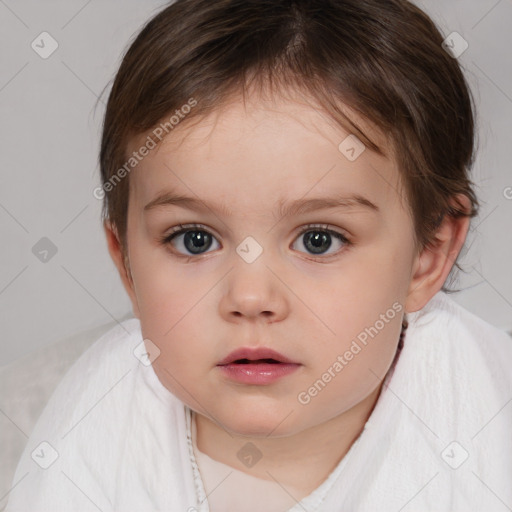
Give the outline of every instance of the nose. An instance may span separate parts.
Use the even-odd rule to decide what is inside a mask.
[[[224,284],[225,288],[219,305],[221,316],[228,321],[235,322],[243,321],[243,319],[258,320],[268,323],[280,321],[288,315],[289,307],[289,300],[286,294],[286,288],[266,265],[263,261],[258,261],[249,264],[243,261],[237,262],[234,269],[228,274]]]

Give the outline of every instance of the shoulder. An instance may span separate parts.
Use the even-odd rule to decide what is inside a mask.
[[[431,424],[437,424],[439,432],[449,433],[453,437],[455,431],[476,432],[508,402],[512,393],[512,373],[509,368],[512,357],[512,338],[505,332],[490,324],[457,303],[444,292],[438,292],[421,311],[408,315],[409,327],[406,333],[403,350],[398,364],[395,382],[411,403],[416,403],[421,418],[430,418]],[[495,420],[494,424],[504,428],[512,419],[512,410],[504,411]]]
[[[36,423],[34,430],[29,440],[29,445],[42,435],[62,439],[81,421],[87,416],[89,421],[95,416],[88,413],[93,407],[102,409],[99,405],[124,381],[124,393],[116,393],[116,401],[107,400],[114,410],[119,410],[123,404],[129,382],[133,379],[139,362],[134,355],[134,351],[138,344],[142,342],[139,319],[131,318],[118,324],[98,338],[74,363],[68,370],[57,386]]]
[[[137,356],[144,353],[140,322],[136,319],[128,319],[117,325],[94,342],[69,369],[45,407],[28,441],[16,471],[15,481],[20,481],[11,494],[9,504],[14,511],[22,508],[34,510],[89,510],[90,503],[82,503],[83,497],[69,482],[80,482],[80,488],[89,496],[93,496],[98,508],[109,511],[116,498],[120,479],[125,478],[131,481],[131,492],[136,493],[140,491],[138,484],[147,478],[142,462],[158,448],[172,456],[176,451],[173,435],[168,440],[169,428],[184,423],[181,403],[160,384],[151,366],[146,366]],[[145,450],[148,445],[152,450],[151,454]],[[137,481],[138,471],[143,475]],[[151,423],[149,434],[146,426]]]
[[[427,304],[422,310],[408,315],[410,325],[415,333],[420,336],[428,336],[434,345],[437,340],[447,351],[451,349],[455,352],[468,351],[480,357],[482,363],[486,363],[511,379],[509,363],[512,359],[512,337],[504,331],[489,323],[460,305],[445,292],[438,292]]]

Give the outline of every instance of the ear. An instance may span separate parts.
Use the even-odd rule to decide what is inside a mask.
[[[111,225],[110,221],[106,220],[104,222],[104,229],[106,236],[109,253],[120,275],[124,287],[129,296],[132,306],[134,316],[140,319],[140,314],[137,299],[129,266],[128,258],[125,260],[117,232],[116,227]]]
[[[455,218],[446,213],[435,235],[435,239],[416,256],[413,267],[413,272],[405,305],[405,312],[414,312],[420,310],[443,286],[465,242],[470,222],[470,217],[463,217]],[[468,213],[471,209],[471,202],[467,196],[459,194],[453,202],[464,208]]]

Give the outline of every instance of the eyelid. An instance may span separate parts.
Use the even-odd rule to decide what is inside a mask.
[[[194,229],[198,230],[205,231],[217,237],[217,236],[213,230],[207,226],[201,224],[193,223],[188,224],[179,224],[175,226],[168,232],[161,237],[160,241],[163,243],[170,240],[174,235],[180,234],[189,230],[194,230]]]
[[[325,231],[340,236],[344,239],[348,241],[348,235],[343,232],[341,232],[336,229],[332,225],[328,224],[309,224],[301,228],[297,236],[304,234],[304,233],[314,229],[317,229],[321,231]]]

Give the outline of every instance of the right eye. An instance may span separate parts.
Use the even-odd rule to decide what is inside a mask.
[[[211,247],[215,237],[200,225],[195,224],[191,225],[178,225],[175,230],[165,236],[160,242],[164,245],[171,245],[180,254],[184,256],[197,255],[203,254]]]

